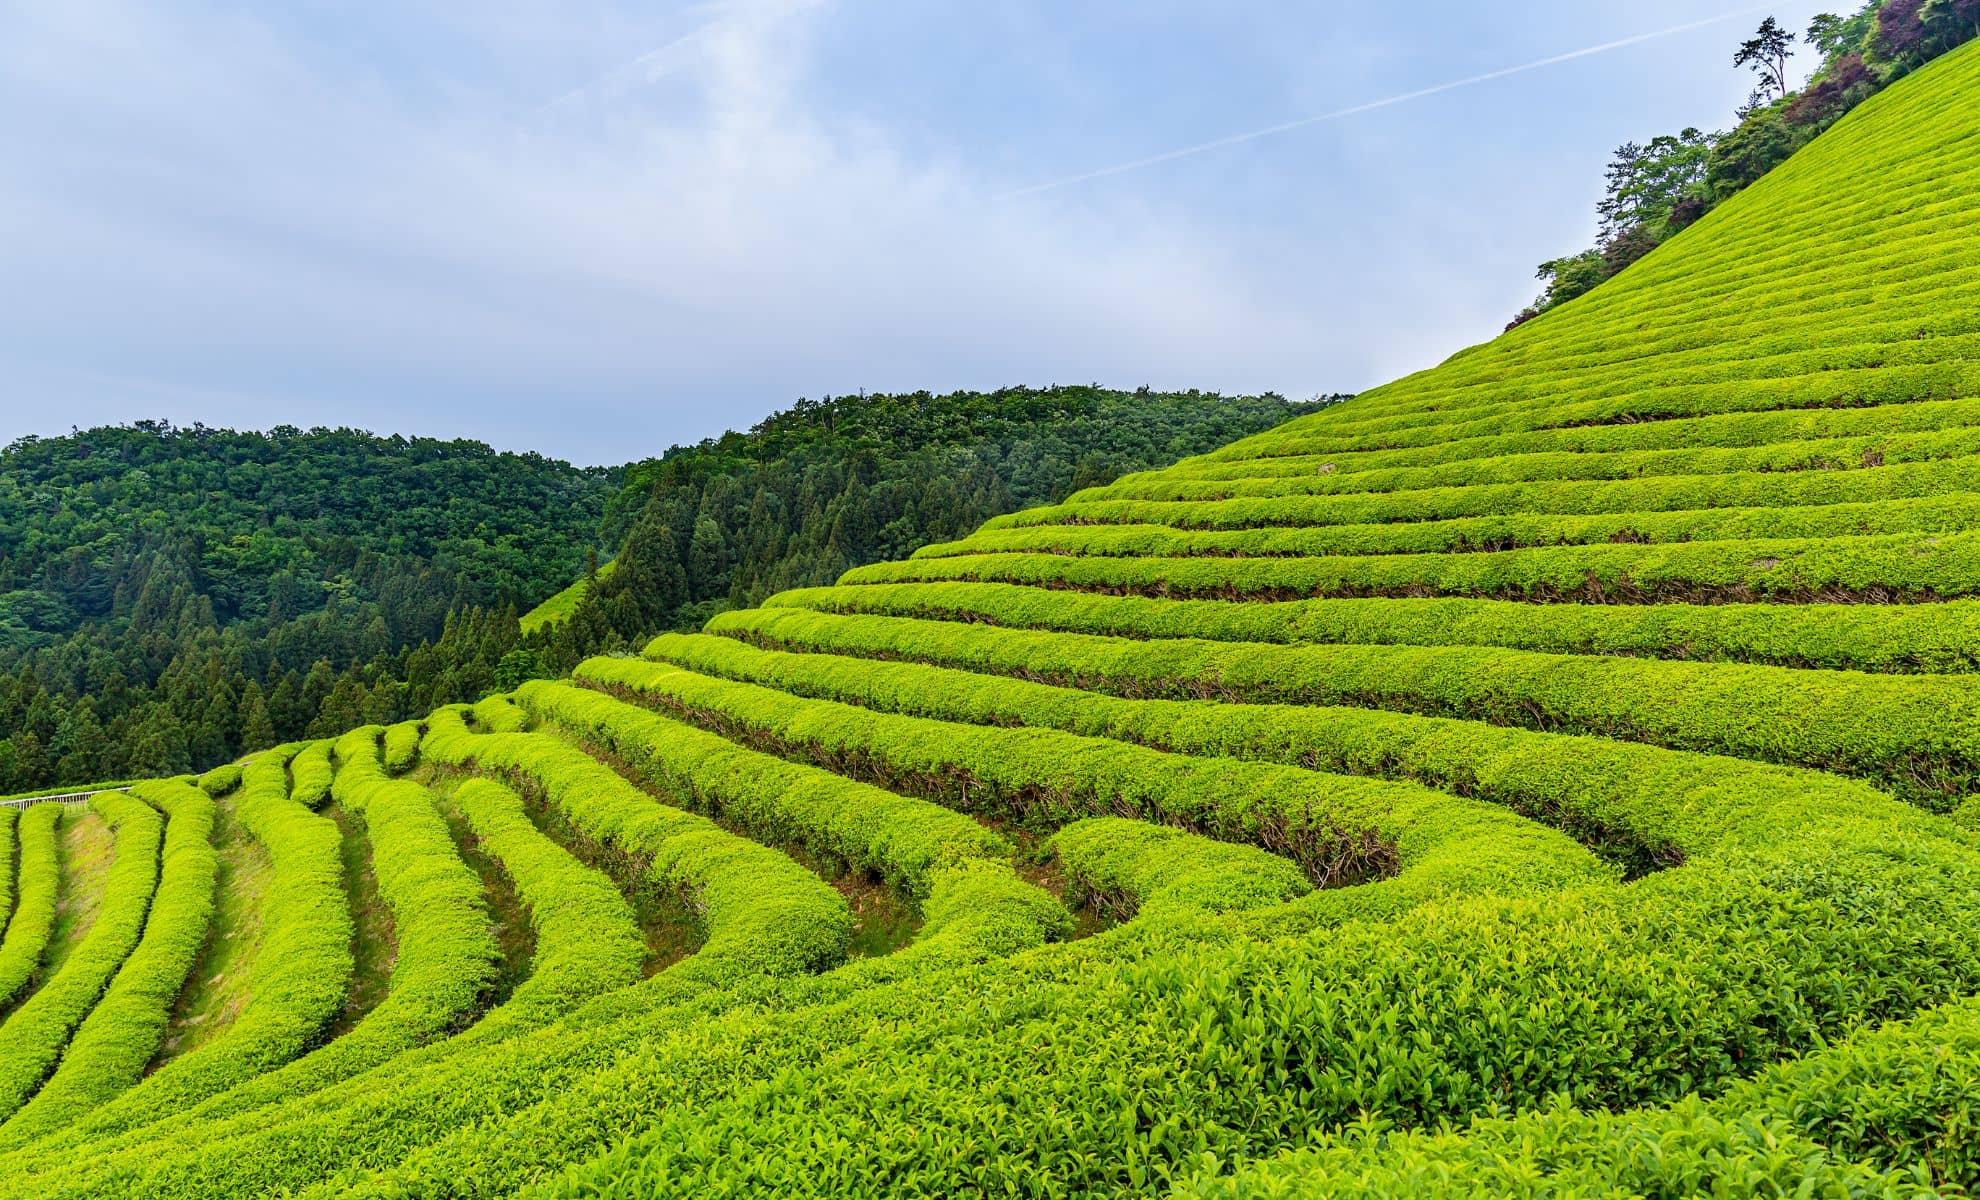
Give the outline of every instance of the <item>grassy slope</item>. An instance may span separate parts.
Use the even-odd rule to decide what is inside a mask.
[[[520,627],[524,633],[529,633],[545,625],[566,619],[574,612],[586,593],[589,585],[589,579],[580,578],[527,612],[520,617]],[[598,578],[608,577],[615,567],[616,559],[599,564]]]

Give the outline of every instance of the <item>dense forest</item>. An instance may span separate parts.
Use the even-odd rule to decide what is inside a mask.
[[[1870,0],[1851,16],[1818,15],[1801,39],[1770,17],[1734,51],[1733,67],[1752,71],[1757,85],[1731,131],[1707,133],[1694,128],[1619,147],[1608,167],[1596,246],[1539,265],[1544,293],[1507,326],[1513,328],[1600,285],[1769,172],[1865,100],[1917,68],[1980,35],[1980,0]],[[1819,64],[1800,90],[1789,89],[1789,65],[1802,41],[1819,56]]]
[[[210,766],[252,747],[398,708],[392,687],[358,701],[350,672],[361,664],[392,663],[399,691],[453,695],[466,685],[431,656],[406,652],[444,639],[452,613],[529,605],[583,565],[619,473],[493,450],[479,442],[377,437],[349,430],[277,428],[262,434],[145,422],[51,438],[25,438],[0,451],[0,791]]]
[[[499,453],[478,442],[383,437],[347,430],[236,432],[150,422],[19,441],[0,452],[0,792],[201,769],[288,738],[329,735],[367,721],[391,721],[565,668],[589,653],[629,645],[658,630],[698,624],[713,612],[967,532],[984,518],[1216,447],[1329,402],[1054,387],[978,393],[852,396],[800,403],[756,425],[625,468],[581,469],[532,454]],[[606,560],[617,564],[565,618],[525,637],[516,615]]]

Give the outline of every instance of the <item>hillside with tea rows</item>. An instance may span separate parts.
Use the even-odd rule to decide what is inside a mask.
[[[263,752],[214,771],[0,808],[0,1197],[410,1196],[1925,1197],[1980,1187],[1980,227],[1980,49],[1969,46],[1890,86],[1757,183],[1597,290],[1439,366],[1171,468],[1128,476],[883,562],[480,701]]]

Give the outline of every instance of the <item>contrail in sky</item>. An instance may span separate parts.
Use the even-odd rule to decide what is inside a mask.
[[[1607,53],[1730,21],[1768,7],[1760,3],[1714,16],[1452,81],[1429,86],[1348,107],[1235,134],[1145,157],[1007,191],[997,198],[1003,199],[1043,192],[1124,173],[1385,108],[1580,59]]]

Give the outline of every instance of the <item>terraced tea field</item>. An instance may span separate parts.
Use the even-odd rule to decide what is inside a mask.
[[[1928,1196],[1980,1187],[1980,48],[1967,48],[1890,88],[1754,187],[1597,292],[1442,365],[1219,452],[991,522],[970,537],[796,593],[472,706],[267,752],[207,775],[1,811],[0,1197],[409,1196]],[[66,831],[82,821],[111,857],[91,876]]]

